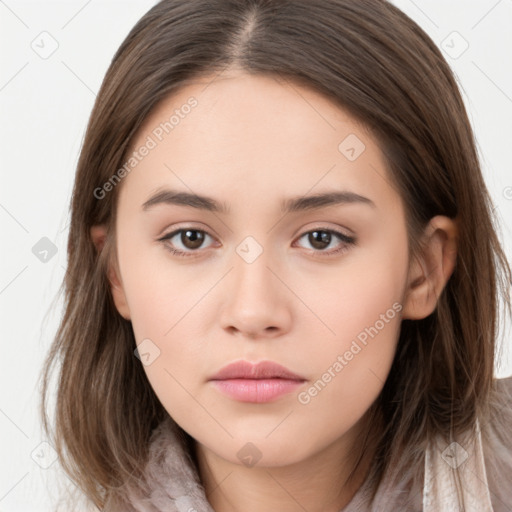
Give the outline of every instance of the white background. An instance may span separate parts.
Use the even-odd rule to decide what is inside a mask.
[[[50,490],[59,471],[57,462],[43,470],[30,455],[43,449],[43,459],[51,461],[51,449],[39,444],[45,441],[39,423],[39,391],[37,383],[43,361],[58,323],[62,304],[53,301],[65,272],[68,207],[78,153],[95,96],[115,51],[134,24],[156,2],[147,0],[130,1],[94,0],[42,1],[0,0],[0,119],[0,168],[2,184],[0,191],[0,226],[2,233],[0,280],[1,336],[0,385],[0,511],[51,511]],[[508,257],[512,262],[512,179],[510,150],[512,142],[512,0],[437,1],[431,0],[396,0],[395,4],[421,25],[438,45],[449,52],[445,56],[457,75],[477,138],[486,180],[502,223],[502,237]],[[45,263],[32,253],[33,245],[46,236],[57,247],[57,253]],[[512,351],[508,350],[502,365],[497,367],[498,377],[512,375]],[[42,48],[41,37],[47,50],[54,44],[59,46],[52,55],[43,59],[32,49],[38,45]],[[500,339],[511,345],[510,327],[507,323]],[[459,56],[465,40],[470,47]]]

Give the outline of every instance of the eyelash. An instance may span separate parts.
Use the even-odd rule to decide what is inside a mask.
[[[346,250],[348,246],[352,246],[357,244],[357,240],[355,237],[351,237],[332,229],[316,228],[302,234],[298,239],[299,240],[305,236],[314,232],[326,232],[339,238],[344,243],[341,247],[335,250],[328,251],[320,250],[311,250],[315,253],[319,253],[320,257],[332,257],[337,255],[341,252]],[[167,250],[171,252],[174,255],[180,257],[194,257],[197,250],[183,251],[171,247],[165,242],[171,239],[176,235],[184,231],[196,231],[207,235],[213,238],[209,233],[204,230],[187,227],[178,229],[158,239],[158,241],[162,242]]]

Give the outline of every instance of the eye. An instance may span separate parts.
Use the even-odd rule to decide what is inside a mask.
[[[201,247],[207,237],[212,238],[209,234],[202,230],[191,228],[183,228],[174,231],[164,236],[158,240],[164,243],[165,247],[173,254],[177,256],[184,257],[195,256],[192,252],[197,252],[196,250]],[[179,248],[177,249],[174,247],[176,243],[181,244],[185,250]],[[166,243],[174,238],[177,238],[172,244]]]
[[[307,241],[311,244],[314,249],[314,253],[325,253],[320,256],[333,256],[345,251],[348,250],[348,246],[356,244],[356,238],[354,237],[348,236],[335,230],[318,228],[302,235],[299,240],[307,236]],[[342,242],[339,247],[333,250],[325,250],[336,238]]]
[[[187,257],[194,256],[205,242],[206,238],[214,238],[205,231],[188,227],[175,230],[157,240],[164,243],[165,248],[178,257]],[[347,250],[349,245],[355,245],[357,241],[355,237],[348,236],[335,230],[318,228],[305,233],[299,239],[307,237],[308,242],[313,246],[313,253],[328,257],[336,255]],[[339,247],[333,250],[326,250],[337,238],[340,242]],[[182,248],[176,248],[176,244],[181,244]],[[175,242],[170,243],[174,238],[176,238]]]

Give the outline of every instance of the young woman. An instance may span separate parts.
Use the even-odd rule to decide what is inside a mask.
[[[497,236],[491,201],[483,179],[470,123],[453,74],[433,41],[394,5],[381,0],[162,0],[135,25],[114,57],[94,105],[79,161],[72,200],[64,317],[45,366],[42,409],[44,423],[67,473],[90,502],[103,511],[259,512],[268,510],[321,512],[388,511],[504,511],[512,509],[511,379],[495,379],[499,300],[510,310],[511,271]],[[49,374],[57,361],[61,361],[53,434],[46,410]]]

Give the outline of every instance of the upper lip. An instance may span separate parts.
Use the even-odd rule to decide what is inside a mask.
[[[305,378],[292,372],[284,366],[271,361],[264,361],[254,364],[244,360],[240,360],[232,363],[224,367],[209,380],[243,379],[263,379],[278,378],[305,381]]]

